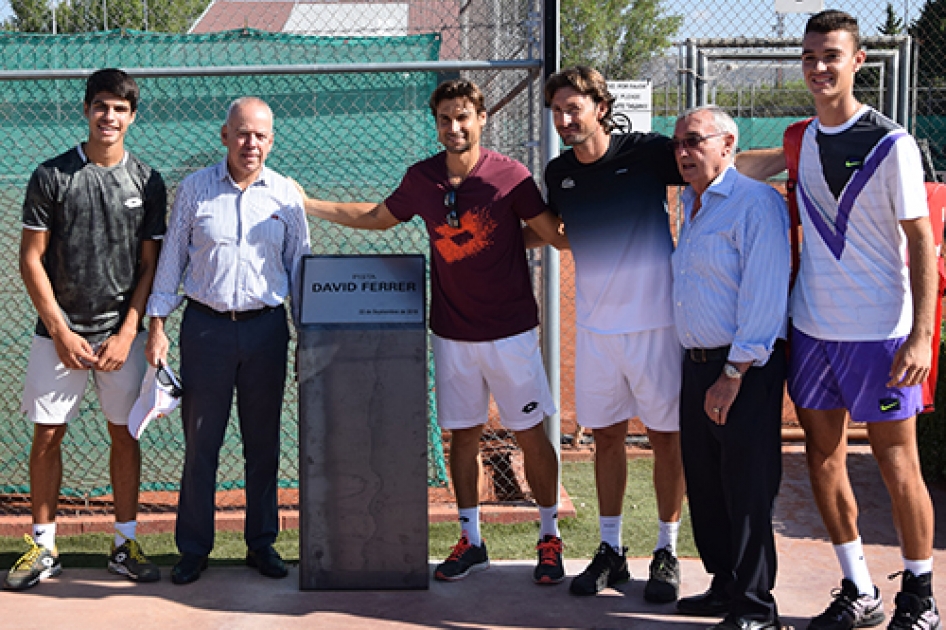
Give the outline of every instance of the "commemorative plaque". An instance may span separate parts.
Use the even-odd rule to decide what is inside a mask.
[[[427,439],[427,339],[425,309],[425,257],[417,256],[312,256],[304,261],[298,356],[300,439],[300,587],[304,590],[392,590],[428,588]]]

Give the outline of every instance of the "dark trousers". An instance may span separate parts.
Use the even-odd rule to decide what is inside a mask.
[[[782,474],[780,431],[783,390],[786,372],[786,361],[783,344],[779,343],[765,366],[750,368],[744,376],[738,395],[723,426],[715,424],[704,412],[705,393],[721,375],[724,359],[697,364],[688,356],[684,361],[680,421],[681,447],[695,541],[705,568],[713,577],[712,588],[725,590],[732,598],[731,614],[761,620],[771,620],[777,617],[776,605],[771,593],[775,582],[777,558],[772,527],[772,513]]]
[[[184,394],[181,405],[186,447],[175,534],[179,552],[201,555],[209,554],[214,544],[215,485],[220,451],[228,423],[235,389],[245,465],[245,487],[246,505],[245,538],[248,548],[254,550],[274,543],[278,532],[277,480],[279,459],[280,418],[285,385],[289,333],[285,309],[280,307],[252,319],[238,322],[206,313],[189,306],[185,311],[180,332],[181,377]]]

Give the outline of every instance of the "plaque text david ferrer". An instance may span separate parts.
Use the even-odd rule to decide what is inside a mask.
[[[309,256],[304,259],[301,325],[425,325],[425,261],[423,255],[365,255],[361,256]]]

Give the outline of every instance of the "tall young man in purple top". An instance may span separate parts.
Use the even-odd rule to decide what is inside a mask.
[[[929,219],[920,154],[913,138],[891,120],[856,99],[853,79],[866,60],[856,18],[842,11],[826,10],[808,19],[802,43],[802,73],[818,114],[803,132],[796,191],[805,238],[798,277],[789,302],[792,322],[788,388],[806,437],[806,454],[813,493],[842,571],[841,587],[833,591],[833,601],[809,623],[809,630],[843,630],[881,625],[885,618],[882,598],[871,580],[857,523],[858,509],[847,469],[847,421],[866,422],[871,449],[887,488],[903,558],[902,580],[889,628],[928,630],[942,627],[932,590],[933,508],[920,468],[916,434],[916,415],[922,408],[921,385],[930,371],[937,281],[935,245]],[[774,149],[764,175],[773,176],[787,167],[782,149]]]
[[[920,469],[916,437],[916,414],[922,407],[920,385],[929,373],[936,293],[935,251],[924,190],[920,154],[913,139],[903,129],[854,97],[854,77],[865,61],[856,18],[832,9],[813,16],[806,25],[801,64],[806,85],[813,96],[817,116],[805,131],[801,149],[797,192],[805,238],[798,279],[792,294],[792,348],[788,386],[804,429],[811,486],[843,572],[843,580],[829,607],[808,626],[814,630],[876,626],[884,620],[882,601],[868,571],[857,526],[857,506],[846,469],[847,419],[866,423],[872,450],[888,490],[903,557],[902,585],[889,628],[939,629],[940,620],[932,594],[933,509]]]
[[[410,167],[399,186],[383,203],[343,203],[307,198],[305,211],[317,217],[354,228],[387,229],[418,215],[424,220],[430,238],[431,294],[430,321],[435,367],[438,419],[442,427],[451,431],[449,465],[461,522],[461,538],[445,562],[436,567],[434,578],[453,582],[489,566],[486,546],[479,531],[479,442],[487,417],[489,394],[494,396],[504,425],[513,431],[524,456],[526,476],[542,516],[535,581],[541,584],[559,583],[564,577],[557,517],[557,459],[541,422],[555,411],[539,350],[537,306],[530,283],[521,224],[522,220],[542,238],[560,247],[568,244],[558,230],[560,221],[548,211],[533,179],[524,165],[480,146],[480,139],[487,117],[482,91],[466,79],[442,82],[429,99],[443,151]]]

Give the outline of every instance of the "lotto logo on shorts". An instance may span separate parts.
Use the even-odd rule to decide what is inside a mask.
[[[879,401],[879,407],[880,411],[886,413],[890,412],[899,411],[901,408],[900,400],[896,398],[884,398]]]
[[[538,401],[532,401],[524,406],[521,411],[526,414],[530,413],[535,410],[538,406]]]

